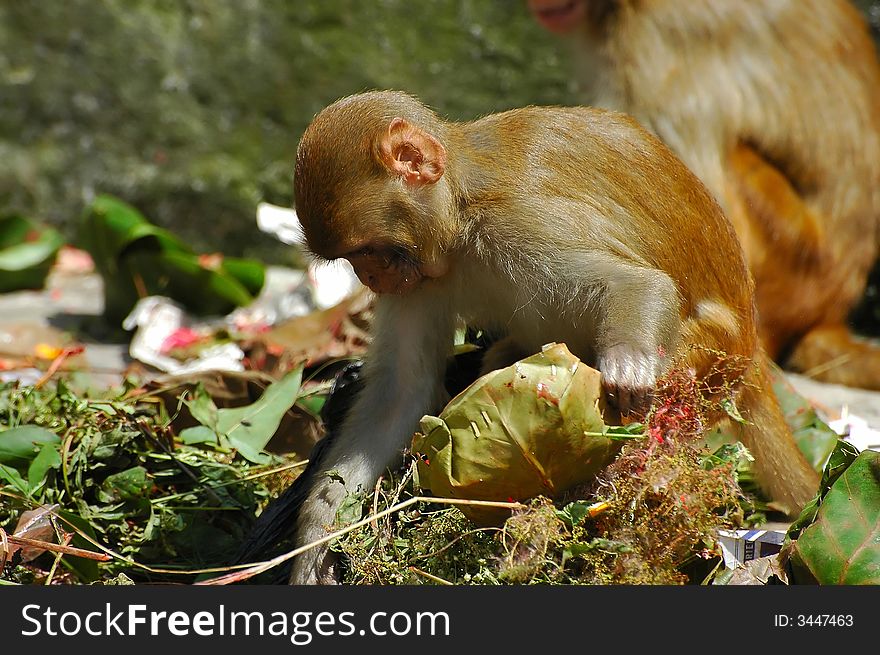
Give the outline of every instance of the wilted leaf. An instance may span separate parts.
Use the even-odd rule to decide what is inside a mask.
[[[800,533],[792,548],[791,562],[798,581],[813,581],[823,584],[880,584],[880,452],[863,451],[833,484],[819,506],[815,522]]]
[[[729,576],[725,576],[723,584],[734,586],[761,586],[769,584],[787,584],[788,577],[785,569],[781,564],[777,554],[747,561],[737,566]]]
[[[34,425],[23,425],[0,432],[0,463],[7,464],[18,467],[25,466],[36,457],[41,445],[48,444],[58,445],[61,440],[59,436],[44,428]]]
[[[22,537],[47,542],[54,542],[56,535],[52,520],[59,507],[56,503],[52,505],[43,505],[35,509],[23,512],[16,525],[13,534],[18,537]],[[17,546],[13,544],[11,554],[15,553],[18,549],[21,553],[22,561],[27,562],[31,561],[43,553],[45,549],[35,546]]]
[[[584,365],[561,344],[553,344],[540,353],[482,377],[451,401],[438,417],[427,416],[422,419],[421,431],[413,440],[413,451],[419,456],[418,469],[419,486],[430,489],[436,495],[475,500],[523,500],[542,494],[552,497],[578,484],[589,481],[616,456],[622,442],[606,436],[600,406],[602,395],[599,372]],[[463,506],[462,511],[479,523],[495,523],[507,513],[492,509]]]

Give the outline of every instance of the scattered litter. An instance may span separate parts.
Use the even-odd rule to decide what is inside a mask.
[[[786,533],[786,528],[781,527],[777,529],[762,529],[748,530],[744,529],[732,530],[719,530],[719,537],[725,568],[734,569],[745,562],[772,555],[780,552]]]
[[[311,284],[315,308],[326,309],[336,305],[359,290],[362,286],[350,264],[345,259],[332,262],[311,262],[308,267],[308,278]],[[301,246],[306,242],[295,210],[281,207],[267,203],[259,203],[257,210],[257,223],[260,230],[275,237],[284,243]]]
[[[844,406],[839,419],[829,421],[828,425],[843,438],[860,450],[871,450],[880,451],[880,431],[870,426],[866,420],[849,412],[849,408]]]
[[[242,363],[245,354],[237,344],[229,342],[208,346],[198,352],[198,355],[183,362],[168,355],[166,345],[184,330],[188,330],[191,335],[194,330],[202,329],[205,337],[209,338],[212,332],[209,326],[192,324],[181,306],[167,298],[159,296],[149,296],[138,301],[131,313],[124,319],[123,326],[127,331],[138,328],[130,344],[129,353],[132,358],[169,373],[180,374],[209,370],[243,371],[244,367]]]
[[[227,316],[226,322],[233,329],[244,332],[261,332],[289,318],[307,315],[316,309],[310,282],[305,272],[281,267],[269,267],[266,271],[266,281],[258,297],[249,305],[237,308]]]

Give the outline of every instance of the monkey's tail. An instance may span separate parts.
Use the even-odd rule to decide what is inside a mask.
[[[772,388],[769,372],[769,360],[763,350],[759,350],[753,366],[749,367],[737,403],[747,423],[734,423],[738,437],[755,458],[754,465],[758,482],[763,490],[790,515],[796,515],[817,493],[819,485],[819,475],[807,461],[794,440]]]
[[[301,508],[310,491],[323,464],[324,457],[339,433],[342,422],[352,403],[355,395],[363,388],[362,361],[348,363],[337,375],[321,414],[327,433],[312,449],[307,467],[284,492],[269,504],[255,521],[250,531],[231,560],[231,564],[250,563],[270,558],[284,551],[289,544]],[[287,584],[293,562],[288,560],[266,576],[266,584]]]

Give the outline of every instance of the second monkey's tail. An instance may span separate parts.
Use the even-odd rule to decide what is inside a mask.
[[[795,515],[816,495],[819,485],[819,475],[807,461],[794,440],[772,388],[769,372],[769,361],[763,350],[759,350],[754,363],[746,373],[737,403],[747,423],[733,423],[737,436],[753,455],[757,480],[762,489],[779,505],[784,507],[789,516]]]

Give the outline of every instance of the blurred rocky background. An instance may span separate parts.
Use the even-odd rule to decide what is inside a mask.
[[[0,212],[20,212],[58,227],[71,240],[82,209],[99,193],[114,194],[138,208],[148,219],[177,233],[196,250],[257,257],[269,263],[296,264],[296,251],[255,229],[254,212],[260,200],[290,206],[292,161],[299,136],[316,111],[340,96],[371,88],[398,88],[414,93],[452,119],[465,119],[525,104],[577,103],[578,95],[564,45],[539,28],[529,17],[523,0],[295,0],[77,0],[55,1],[0,0]],[[876,283],[856,319],[868,332],[876,320]],[[880,0],[856,0],[878,34],[880,27]]]
[[[292,164],[298,137],[316,112],[338,97],[371,88],[399,88],[414,93],[452,119],[466,119],[528,103],[573,103],[577,97],[562,47],[530,20],[523,0],[295,0],[94,0],[36,1],[0,0],[0,210],[21,212],[57,226],[70,239],[83,207],[99,193],[113,194],[135,206],[152,221],[177,233],[197,250],[252,256],[286,264],[293,251],[255,229],[255,208],[260,200],[290,206]]]

